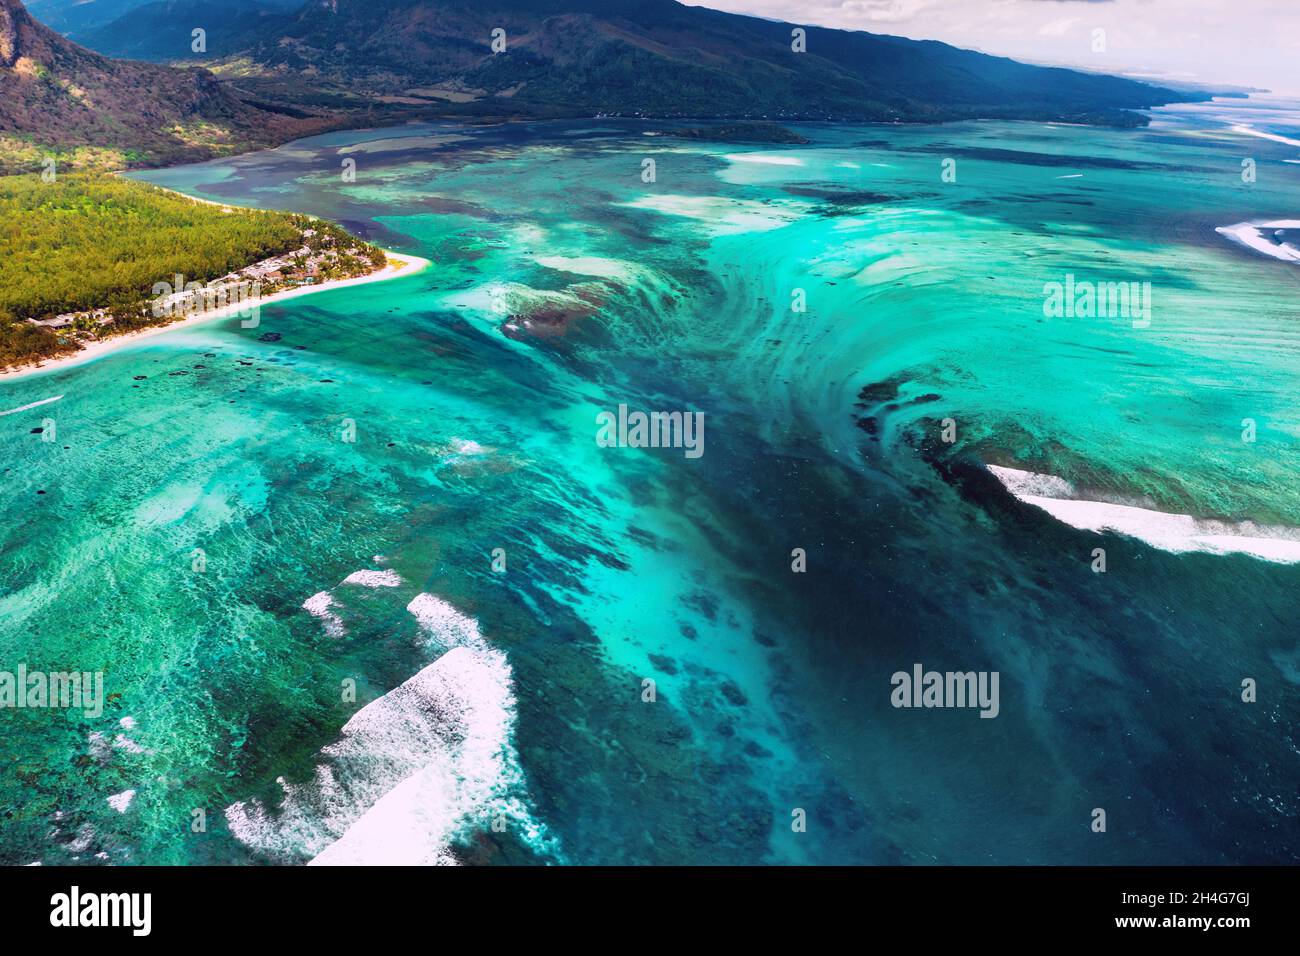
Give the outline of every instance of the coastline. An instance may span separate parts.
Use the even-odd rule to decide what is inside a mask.
[[[0,370],[0,384],[39,374],[62,370],[91,362],[147,338],[229,316],[249,307],[246,302],[198,313],[165,325],[149,327],[89,343],[76,352],[28,364]],[[255,304],[259,308],[306,295],[419,273],[432,263],[428,259],[382,250],[390,262],[382,268],[366,275],[284,290],[257,300]],[[195,197],[186,197],[199,202],[211,202]]]
[[[188,194],[169,187],[163,186],[144,180],[129,179],[130,182],[140,183],[195,203],[231,210],[237,209],[245,211],[258,212],[267,212],[272,211],[264,208],[208,199]],[[130,170],[115,171],[112,175],[122,178],[122,173]],[[309,214],[301,214],[313,219],[320,218]]]

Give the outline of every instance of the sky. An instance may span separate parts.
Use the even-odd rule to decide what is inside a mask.
[[[703,0],[681,0],[688,4],[806,24],[943,41],[954,45],[1031,62],[1070,66],[1149,79],[1260,87],[1287,94],[1300,94],[1300,0]],[[1094,51],[1094,30],[1104,30],[1104,51]]]

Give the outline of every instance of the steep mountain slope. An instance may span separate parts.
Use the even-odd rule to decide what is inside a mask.
[[[98,52],[105,52],[90,42],[92,33],[122,17],[132,10],[149,4],[152,0],[29,0],[26,4],[29,13],[38,20],[63,35]],[[210,31],[228,16],[233,9],[244,5],[247,0],[205,0],[201,7],[202,19],[186,25],[186,35],[195,26],[203,26]],[[286,13],[295,11],[302,6],[301,0],[256,0],[261,6]]]
[[[143,4],[146,0],[32,0],[27,5],[28,11],[41,22],[63,34],[75,39],[82,32],[108,22]]]
[[[30,16],[19,0],[0,0],[0,172],[36,167],[52,151],[73,161],[102,166],[201,159],[280,141],[318,129],[319,122],[260,109],[235,97],[210,72],[111,60],[71,43]]]
[[[210,0],[157,0],[138,5],[111,21],[74,34],[81,45],[107,56],[165,62],[192,60],[203,61],[226,57],[258,42],[264,35],[278,33],[287,18],[284,7],[268,0],[223,0],[219,5]],[[204,50],[193,50],[192,29],[200,27],[206,32]]]
[[[380,125],[415,117],[639,115],[643,116],[881,121],[940,121],[980,116],[1134,125],[1146,122],[1138,110],[1159,104],[1207,97],[1106,76],[1032,66],[930,42],[816,28],[806,30],[806,53],[791,50],[791,25],[659,0],[312,0],[293,13],[278,14],[266,8],[284,0],[159,0],[131,10],[95,41],[114,52],[158,59],[195,59],[188,41],[193,24],[207,22],[209,46],[199,59],[229,83],[207,71],[112,60],[74,44],[32,18],[19,0],[0,0],[0,171],[34,167],[53,149],[75,162],[101,166],[186,161],[262,146],[341,125]],[[490,48],[496,30],[504,30],[505,51]]]
[[[936,43],[808,27],[806,52],[791,51],[791,25],[658,0],[312,0],[276,32],[266,34],[239,57],[242,71],[356,92],[432,100],[459,100],[462,112],[512,112],[539,115],[579,115],[599,112],[642,115],[884,120],[941,120],[968,117],[1050,118],[1128,124],[1144,122],[1129,110],[1198,97],[1123,79],[1022,64]],[[495,28],[504,29],[507,51],[494,55],[489,45]]]

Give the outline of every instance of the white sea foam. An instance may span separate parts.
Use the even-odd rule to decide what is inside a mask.
[[[725,197],[670,194],[651,194],[621,205],[697,220],[705,224],[707,231],[716,236],[768,231],[782,227],[800,218],[810,207],[805,203],[794,202],[770,203]]]
[[[532,328],[531,312],[542,309],[573,310],[580,313],[590,311],[593,297],[607,295],[608,285],[601,281],[573,283],[563,290],[535,289],[523,283],[494,281],[448,294],[443,301],[453,308],[464,308],[485,317],[490,317],[494,325],[506,319],[511,325],[518,324],[526,328]]]
[[[137,754],[146,753],[145,749],[132,739],[123,734],[116,734],[112,743],[114,748],[124,750],[129,753]]]
[[[804,160],[791,156],[754,152],[752,153],[739,153],[723,155],[723,158],[734,163],[747,163],[784,166],[805,166]]]
[[[116,734],[110,742],[106,734],[100,731],[91,731],[88,735],[88,749],[90,756],[98,762],[105,763],[111,758],[113,749],[123,750],[129,753],[140,754],[149,752],[137,742],[123,733]],[[131,730],[135,728],[136,722],[132,716],[125,716],[118,722],[124,730]]]
[[[1112,532],[1139,539],[1156,548],[1174,553],[1201,552],[1216,554],[1244,554],[1265,560],[1287,564],[1300,562],[1300,529],[1281,526],[1261,525],[1250,521],[1230,522],[1157,511],[1129,505],[1079,499],[1073,485],[1060,477],[990,465],[988,469],[1018,499],[1041,509],[1060,521],[1075,528],[1097,532]]]
[[[542,266],[559,271],[608,279],[615,279],[627,282],[634,281],[638,272],[638,267],[621,260],[589,256],[574,257],[557,255],[536,256],[535,261]]]
[[[88,822],[83,824],[78,828],[74,837],[67,843],[67,849],[74,854],[84,853],[94,843],[96,836],[95,828]],[[135,791],[127,791],[133,796]]]
[[[364,569],[354,572],[346,577],[342,583],[362,586],[371,588],[386,587],[399,587],[403,581],[396,571],[390,569],[378,570],[368,570]]]
[[[465,646],[482,649],[486,643],[475,619],[462,614],[447,602],[431,594],[421,593],[408,604],[407,610],[414,615],[424,636],[439,647],[450,648]]]
[[[322,749],[313,780],[299,785],[280,780],[284,794],[274,814],[257,800],[233,804],[224,811],[232,833],[245,844],[278,859],[323,865],[454,864],[452,847],[457,837],[474,828],[486,830],[494,818],[503,817],[511,831],[544,854],[558,854],[554,842],[528,808],[524,780],[512,742],[516,708],[507,656],[486,644],[476,622],[433,595],[422,594],[409,606],[423,630],[443,644],[460,643],[398,687],[359,710],[340,731],[339,739]]]
[[[303,603],[302,607],[315,617],[322,621],[326,634],[332,637],[342,637],[346,632],[342,619],[331,609],[338,606],[330,591],[322,591],[313,595]]]
[[[1291,262],[1300,262],[1300,248],[1291,243],[1276,241],[1266,233],[1270,231],[1287,230],[1300,230],[1300,220],[1278,220],[1264,223],[1241,223],[1230,226],[1217,227],[1215,231],[1236,243],[1276,259]]]
[[[91,757],[99,763],[105,763],[111,756],[111,745],[103,733],[98,731],[91,731],[88,735],[88,750]]]
[[[1075,493],[1073,486],[1067,481],[1059,477],[993,465],[986,466],[1016,497],[1037,496],[1055,498],[1072,497]]]
[[[1290,138],[1280,135],[1256,130],[1248,125],[1242,124],[1231,126],[1232,131],[1238,133],[1272,141],[1288,145],[1300,147],[1300,140]]]
[[[487,448],[472,440],[465,440],[452,438],[452,446],[457,454],[464,455],[479,455],[487,453]]]
[[[310,866],[359,865],[457,865],[446,841],[429,838],[430,832],[440,833],[446,828],[444,823],[432,818],[426,807],[434,807],[433,815],[446,813],[446,808],[456,805],[454,770],[440,761],[433,761],[411,775],[385,794],[356,820],[341,836],[309,861]]]

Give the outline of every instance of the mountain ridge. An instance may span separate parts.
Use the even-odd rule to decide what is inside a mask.
[[[113,60],[73,43],[32,17],[19,0],[0,0],[0,171],[11,172],[40,167],[51,155],[75,165],[123,166],[149,162],[194,161],[275,143],[314,131],[314,124],[249,105],[206,69],[183,69],[142,62]]]
[[[1203,96],[1116,77],[1029,65],[940,43],[798,25],[655,0],[313,0],[286,19],[282,29],[260,38],[234,57],[248,78],[301,78],[311,86],[419,99],[429,89],[472,96],[477,108],[458,103],[460,113],[478,113],[487,107],[539,116],[575,116],[596,113],[664,118],[689,117],[915,122],[973,118],[1051,119],[1140,126],[1146,119],[1134,111]],[[496,28],[504,29],[505,53],[493,53],[488,46]],[[794,53],[791,34],[803,30],[807,52]]]
[[[1024,63],[928,41],[797,25],[659,0],[311,0],[292,13],[279,13],[270,0],[241,0],[218,24],[208,0],[159,0],[138,6],[109,26],[114,51],[186,64],[184,68],[107,58],[59,35],[33,18],[19,0],[0,0],[0,171],[34,167],[47,153],[95,153],[89,164],[123,166],[191,161],[271,145],[326,129],[438,118],[481,120],[569,118],[603,115],[669,119],[874,122],[934,122],[988,118],[1135,126],[1148,122],[1141,110],[1166,103],[1209,98],[1208,94],[1166,89],[1133,80]],[[190,23],[209,22],[212,45],[200,53],[190,51]]]

